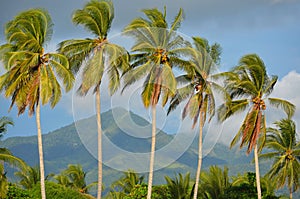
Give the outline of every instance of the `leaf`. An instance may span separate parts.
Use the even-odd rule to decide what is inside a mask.
[[[285,100],[280,99],[276,98],[268,98],[268,100],[271,105],[277,107],[275,108],[280,108],[284,110],[284,111],[287,115],[288,118],[290,118],[294,115],[296,107],[291,103]]]

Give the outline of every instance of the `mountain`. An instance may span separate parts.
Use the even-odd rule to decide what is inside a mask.
[[[76,122],[43,135],[44,152],[45,166],[46,174],[53,173],[57,174],[62,170],[67,168],[68,164],[81,164],[87,173],[87,178],[89,182],[96,181],[97,173],[97,162],[93,155],[89,152],[95,147],[96,141],[96,120],[94,116]],[[148,133],[147,130],[139,132],[137,127],[129,127],[133,121],[139,127],[143,128],[149,125],[148,121],[133,113],[129,113],[123,109],[114,109],[109,111],[102,113],[103,130],[104,134],[112,144],[129,153],[146,153],[150,151],[151,142],[151,138],[142,138]],[[253,157],[245,155],[245,151],[235,149],[231,150],[223,144],[217,143],[207,156],[203,159],[203,169],[207,169],[211,165],[228,166],[231,174],[235,175],[239,172],[250,171],[254,171],[254,165],[250,164]],[[173,163],[156,171],[154,175],[154,183],[158,184],[165,183],[164,175],[174,176],[177,172],[184,173],[189,172],[194,175],[197,164],[197,158],[198,138],[195,136],[190,145],[181,156],[176,159]],[[37,136],[30,136],[28,137],[12,137],[0,142],[1,147],[8,148],[16,156],[21,158],[30,165],[33,166],[38,164]],[[121,176],[121,172],[104,164],[104,170],[103,175],[104,183],[107,187]],[[162,149],[173,141],[176,136],[168,134],[161,131],[157,135],[157,145],[156,150]],[[124,161],[128,159],[127,155],[116,153],[114,155],[112,151],[106,150],[102,154],[113,154],[112,156],[108,156],[105,162],[109,163],[111,162],[118,163],[124,166]],[[141,133],[139,136],[128,135],[128,131]],[[174,152],[178,148],[181,142],[184,143],[185,139],[181,139],[179,144],[174,147]],[[161,159],[168,158],[173,155],[169,153]],[[147,153],[145,155],[141,157],[147,157]]]

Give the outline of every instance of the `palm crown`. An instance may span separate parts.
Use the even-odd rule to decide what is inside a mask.
[[[300,167],[300,144],[296,139],[296,125],[292,120],[288,119],[283,119],[275,123],[277,128],[267,128],[268,135],[267,133],[266,148],[273,150],[265,153],[260,156],[262,158],[275,158],[273,165],[268,173],[272,179],[276,179],[278,187],[283,187],[286,181],[290,190],[294,189],[294,191],[298,189],[300,185],[299,179]]]
[[[258,138],[261,131],[264,134],[261,137],[261,148],[264,143],[266,131],[266,123],[264,111],[266,108],[265,100],[267,99],[271,105],[282,108],[289,117],[293,115],[295,110],[295,106],[289,102],[281,99],[268,97],[272,92],[278,78],[275,76],[269,77],[267,74],[265,65],[258,55],[254,54],[244,55],[241,59],[238,66],[232,69],[232,71],[223,73],[227,78],[225,82],[227,90],[231,97],[232,98],[220,106],[218,117],[222,121],[235,114],[244,110],[248,107],[251,107],[247,113],[244,121],[237,134],[232,141],[231,146],[235,145],[242,137],[241,147],[248,143],[248,148],[247,152],[250,153]]]
[[[142,97],[145,107],[157,104],[161,93],[163,93],[163,106],[171,96],[173,96],[176,90],[176,80],[172,70],[174,67],[183,68],[187,66],[189,62],[182,60],[182,56],[188,52],[186,48],[190,44],[175,32],[179,27],[183,17],[183,11],[180,9],[172,24],[169,26],[166,20],[166,10],[162,13],[156,9],[146,9],[142,11],[147,17],[147,19],[142,18],[138,18],[134,20],[125,28],[124,33],[135,38],[135,43],[132,48],[133,53],[131,57],[132,65],[131,64],[132,69],[125,76],[125,88],[144,77],[147,77],[143,87]]]
[[[44,53],[44,46],[50,39],[53,31],[52,28],[53,25],[50,17],[47,11],[40,9],[33,9],[21,13],[8,23],[5,30],[8,43],[1,46],[1,58],[8,72],[0,77],[0,90],[5,90],[5,96],[7,97],[11,96],[12,100],[11,107],[16,103],[20,114],[22,114],[28,106],[30,116],[35,110],[35,106],[41,98],[43,105],[49,102],[53,108],[58,102],[61,96],[61,88],[56,76],[63,80],[62,81],[64,86],[67,91],[71,89],[73,84],[74,77],[69,71],[69,66],[67,58],[61,54],[53,53]]]
[[[82,94],[86,94],[93,85],[95,90],[101,83],[102,78],[105,71],[106,70],[109,76],[109,88],[112,94],[116,91],[120,84],[120,77],[119,70],[126,70],[128,67],[128,54],[124,48],[115,44],[109,43],[107,36],[111,26],[112,21],[114,17],[114,8],[112,2],[104,0],[100,1],[92,0],[86,4],[82,10],[76,10],[74,13],[72,18],[74,23],[82,25],[97,38],[73,39],[64,41],[59,44],[59,51],[61,52],[69,58],[70,63],[73,72],[77,72],[82,65],[83,61],[87,61],[83,70],[82,83],[78,91]]]
[[[217,44],[209,45],[207,40],[203,38],[197,37],[193,37],[194,43],[194,48],[190,48],[190,67],[187,68],[187,73],[176,78],[177,82],[184,86],[177,89],[176,95],[172,98],[169,109],[168,108],[168,113],[176,108],[179,104],[181,102],[187,99],[189,99],[183,110],[182,116],[184,119],[188,113],[193,120],[193,129],[198,120],[199,114],[202,107],[203,120],[206,121],[206,113],[209,113],[211,119],[215,112],[215,99],[213,93],[213,88],[219,88],[220,91],[220,86],[210,79],[214,75],[212,74],[216,69],[216,65],[220,60],[221,47]]]

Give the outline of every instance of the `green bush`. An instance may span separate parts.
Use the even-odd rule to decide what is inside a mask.
[[[147,197],[147,184],[143,184],[145,183],[136,185],[135,186],[128,195],[123,198],[125,199],[143,199]],[[168,189],[166,185],[161,185],[159,186],[154,186],[152,189],[152,199],[172,199]]]
[[[17,186],[18,185],[12,184],[10,183],[8,187],[8,191],[6,197],[6,199],[31,199],[32,197],[29,191],[27,190],[22,189]]]
[[[46,197],[52,199],[87,199],[88,197],[70,188],[67,188],[53,182],[47,182],[46,180]],[[37,184],[34,188],[30,190],[33,199],[37,199],[41,198],[40,185],[41,184]]]

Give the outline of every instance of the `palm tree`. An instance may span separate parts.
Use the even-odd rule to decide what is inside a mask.
[[[172,198],[175,199],[187,199],[191,198],[190,181],[190,173],[185,173],[187,174],[183,177],[184,176],[180,173],[179,172],[178,177],[176,175],[175,179],[171,179],[169,176],[165,176],[165,181],[166,179],[168,189],[170,192]]]
[[[12,166],[16,167],[22,170],[27,167],[26,163],[24,161],[17,157],[13,156],[13,155],[8,149],[4,148],[0,148],[0,162],[1,160],[0,169],[0,198],[6,198],[6,196],[8,189],[8,183],[4,166],[4,163],[8,163],[11,167]]]
[[[256,174],[252,172],[247,172],[242,175],[240,174],[236,175],[238,176],[233,176],[229,187],[226,188],[225,192],[226,193],[221,196],[222,199],[233,198],[256,198],[257,196],[256,181]],[[266,175],[261,178],[261,180],[262,194],[263,198],[280,198],[275,196],[275,190],[276,188],[275,181],[271,181],[267,175]]]
[[[59,44],[59,51],[66,55],[69,59],[73,72],[77,72],[84,61],[87,61],[84,66],[82,77],[82,82],[78,90],[79,95],[86,95],[92,87],[96,96],[97,128],[98,134],[98,185],[97,198],[100,199],[102,191],[102,133],[100,95],[100,86],[104,72],[107,72],[109,79],[109,85],[110,95],[114,94],[120,85],[120,71],[125,71],[128,67],[128,55],[125,49],[115,44],[109,42],[107,37],[114,17],[114,10],[113,3],[108,0],[102,0],[100,1],[92,0],[86,4],[83,9],[75,11],[72,18],[73,22],[77,25],[82,25],[93,34],[96,38],[74,39],[64,41]]]
[[[55,179],[57,180],[58,184],[60,184],[66,187],[69,187],[78,191],[83,194],[88,194],[88,191],[91,187],[96,186],[97,183],[95,182],[91,183],[87,185],[85,180],[86,176],[87,173],[83,171],[83,169],[81,165],[74,165],[70,164],[67,169],[63,170],[59,175],[55,175],[54,178]]]
[[[151,105],[152,119],[152,128],[150,160],[149,166],[148,187],[147,199],[151,199],[152,185],[153,179],[154,159],[156,136],[156,107],[162,95],[162,102],[163,106],[166,104],[169,98],[174,96],[176,89],[176,80],[172,69],[176,67],[181,68],[181,69],[188,65],[188,62],[182,60],[182,55],[186,54],[186,47],[188,43],[184,41],[182,37],[174,32],[178,29],[183,18],[183,11],[180,9],[170,27],[166,20],[166,7],[163,14],[157,9],[144,9],[143,12],[147,18],[135,18],[130,24],[125,27],[124,32],[127,35],[135,39],[135,43],[131,49],[134,54],[131,55],[132,60],[131,68],[124,76],[125,85],[123,90],[130,85],[141,79],[145,78],[142,94],[142,100],[145,108],[149,108]]]
[[[14,124],[11,118],[5,117],[6,116],[0,118],[0,139],[2,138],[4,133],[6,133],[7,129],[7,126],[10,125],[14,125]]]
[[[8,183],[4,166],[4,163],[7,163],[11,165],[11,166],[15,166],[20,168],[22,169],[28,166],[26,164],[24,161],[17,157],[13,156],[13,155],[8,149],[4,148],[0,148],[0,163],[1,161],[0,168],[0,198],[5,198],[8,188]],[[12,125],[14,124],[11,118],[5,117],[5,116],[0,118],[0,139],[2,138],[3,134],[7,131],[7,127],[8,125]]]
[[[258,199],[261,199],[261,194],[259,170],[258,153],[264,145],[266,130],[266,118],[265,114],[266,106],[265,101],[268,100],[271,105],[282,108],[289,117],[291,117],[295,110],[295,106],[287,101],[276,98],[268,98],[272,91],[277,81],[277,76],[268,77],[266,67],[262,59],[257,54],[250,54],[242,57],[239,62],[239,65],[231,70],[230,72],[226,72],[222,74],[226,77],[225,83],[226,87],[225,88],[231,96],[229,100],[220,106],[218,112],[218,117],[220,121],[223,121],[235,114],[243,111],[248,108],[249,109],[243,122],[238,132],[231,143],[231,147],[237,144],[241,138],[240,148],[248,144],[247,153],[248,154],[254,149],[255,167]],[[260,146],[258,149],[258,139],[260,139]]]
[[[57,79],[58,76],[61,80],[67,92],[70,90],[73,84],[74,78],[72,74],[69,70],[69,65],[66,57],[57,53],[44,53],[44,47],[51,38],[53,30],[53,24],[50,16],[46,10],[40,9],[30,9],[19,14],[12,20],[6,24],[5,30],[6,38],[8,43],[1,46],[0,49],[1,53],[0,57],[3,62],[7,72],[0,77],[0,91],[5,91],[5,97],[11,97],[11,103],[10,110],[15,103],[18,108],[18,114],[23,114],[28,106],[28,112],[30,117],[35,111],[38,136],[38,142],[39,158],[41,177],[41,191],[42,199],[46,198],[45,190],[42,136],[40,120],[40,106],[50,102],[52,108],[57,104],[60,99],[62,94],[61,90],[61,86]]]
[[[271,149],[271,151],[260,155],[261,158],[271,158],[275,160],[268,174],[271,181],[277,182],[277,188],[283,187],[286,183],[289,190],[290,199],[292,199],[292,195],[300,186],[300,180],[299,182],[300,174],[300,142],[297,142],[296,137],[296,125],[292,120],[288,119],[283,119],[274,123],[277,128],[268,128],[267,131],[268,132],[265,146],[269,149]]]
[[[16,172],[15,173],[14,175],[20,179],[19,182],[19,183],[23,188],[27,189],[31,189],[37,184],[40,182],[40,171],[38,166],[34,167],[29,167],[31,166],[27,167],[26,168],[26,169]]]
[[[216,68],[215,64],[219,64],[220,60],[221,48],[219,44],[214,44],[210,47],[206,39],[198,37],[193,37],[194,43],[194,49],[191,49],[191,66],[189,69],[188,73],[177,77],[177,81],[184,85],[183,87],[178,89],[176,94],[171,101],[168,113],[173,110],[184,100],[188,99],[188,101],[184,108],[182,115],[183,120],[187,116],[187,112],[193,120],[193,124],[192,128],[194,128],[199,118],[199,131],[198,154],[198,164],[197,168],[195,186],[193,199],[197,199],[199,180],[202,162],[202,144],[203,130],[204,124],[206,120],[206,115],[209,114],[211,119],[215,113],[215,101],[213,92],[212,88],[218,88],[220,91],[220,86],[215,83],[211,79],[212,74]]]
[[[224,170],[223,170],[217,166],[210,166],[209,171],[205,171],[201,173],[200,182],[201,180],[200,187],[200,194],[201,198],[204,198],[217,199],[223,194],[226,189],[227,188],[231,186],[230,181],[229,183],[228,168],[224,166]]]
[[[138,184],[142,184],[144,180],[144,176],[139,176],[136,172],[132,170],[127,170],[129,171],[123,173],[125,174],[117,181],[113,183],[113,189],[120,192],[120,191],[126,193],[124,194],[129,194],[134,187]]]

